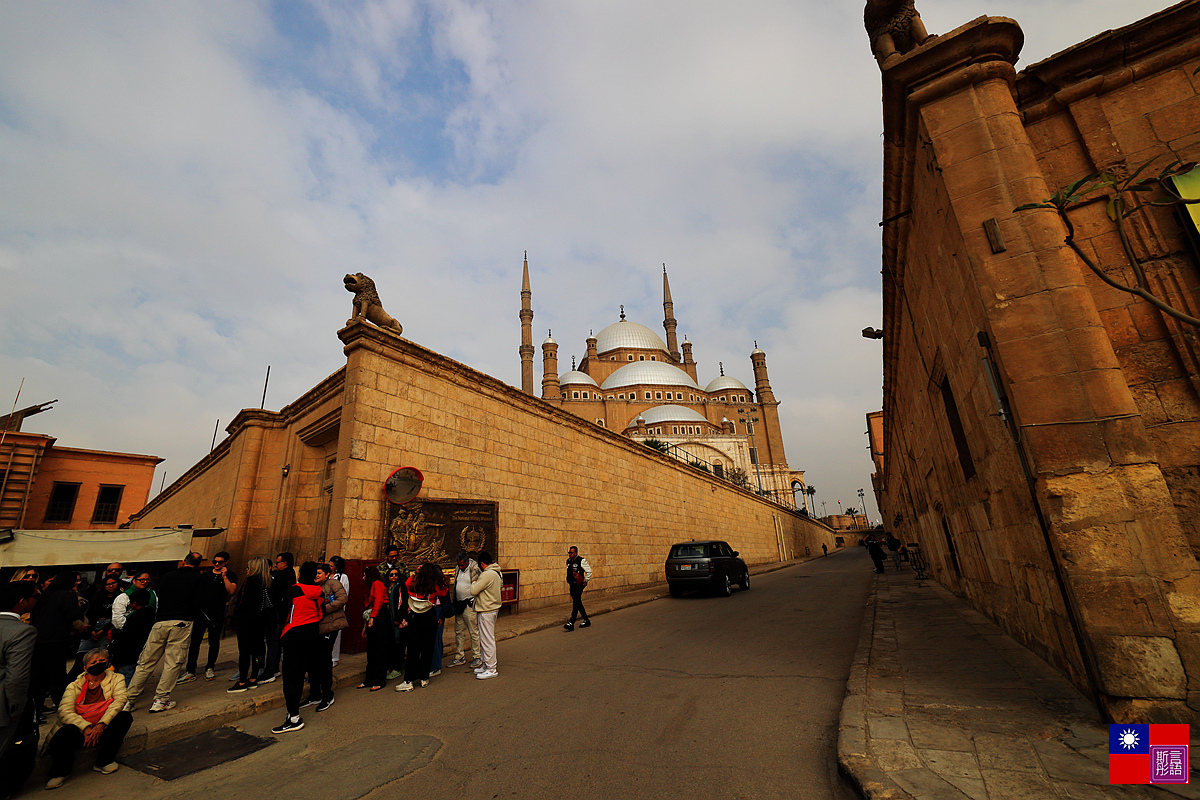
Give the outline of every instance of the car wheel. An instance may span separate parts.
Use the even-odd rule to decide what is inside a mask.
[[[669,592],[672,597],[680,597],[683,592],[682,588],[674,584],[669,584]]]
[[[743,577],[739,585],[742,591],[747,591],[750,587],[750,578],[747,568],[744,572]]]
[[[732,592],[732,585],[728,573],[726,573],[723,577],[722,583],[720,585],[718,590],[721,595],[728,598]]]

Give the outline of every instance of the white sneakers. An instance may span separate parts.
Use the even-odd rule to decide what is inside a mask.
[[[103,766],[93,766],[92,770],[106,775],[111,774],[117,771],[119,767],[117,762],[113,761]]]
[[[400,692],[409,692],[413,691],[414,687],[412,683],[407,681],[405,681],[400,683],[395,686],[395,691]]]
[[[177,702],[173,700],[169,700],[165,702],[156,699],[151,706],[149,710],[150,713],[160,713],[174,708],[177,706]]]
[[[476,678],[479,680],[483,680],[493,678],[498,676],[497,670],[485,670],[477,673]]]

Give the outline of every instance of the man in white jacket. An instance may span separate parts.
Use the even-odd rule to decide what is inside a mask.
[[[503,581],[501,570],[487,551],[481,551],[478,556],[478,564],[481,570],[479,578],[470,585],[470,592],[475,598],[474,606],[479,630],[479,642],[482,660],[481,666],[475,670],[477,679],[483,680],[496,677],[498,673],[495,634],[495,624],[501,604],[501,588]]]

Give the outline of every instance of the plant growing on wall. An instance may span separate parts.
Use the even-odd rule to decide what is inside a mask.
[[[667,454],[669,448],[668,444],[660,440],[653,438],[649,438],[641,441],[644,445],[661,453]]]
[[[732,467],[727,473],[728,480],[735,485],[741,488],[748,488],[749,482],[748,475],[745,470],[739,467]]]
[[[1150,291],[1144,270],[1133,252],[1125,223],[1134,213],[1145,212],[1146,206],[1175,206],[1200,203],[1200,198],[1191,199],[1182,197],[1171,184],[1171,179],[1192,171],[1198,165],[1174,160],[1156,175],[1143,176],[1158,157],[1144,163],[1127,177],[1120,177],[1112,170],[1103,170],[1081,178],[1042,202],[1022,205],[1013,210],[1051,209],[1056,212],[1067,229],[1066,243],[1094,274],[1111,287],[1140,297],[1173,318],[1200,328],[1200,320],[1168,304]],[[1067,212],[1097,191],[1108,197],[1106,215],[1115,223],[1122,248],[1135,277],[1135,284],[1131,286],[1113,278],[1085,253],[1075,240],[1075,228]]]

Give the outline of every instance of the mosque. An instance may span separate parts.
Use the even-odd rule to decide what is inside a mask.
[[[642,440],[653,439],[667,444],[669,453],[715,475],[735,482],[789,507],[796,507],[795,492],[803,492],[803,472],[788,468],[778,414],[778,405],[769,383],[765,353],[755,345],[750,357],[755,389],[721,372],[701,388],[691,343],[685,338],[680,346],[667,274],[663,268],[663,296],[665,341],[650,328],[626,319],[623,306],[619,320],[587,338],[583,362],[559,374],[558,343],[549,335],[542,344],[543,373],[540,398],[599,426]],[[532,342],[532,300],[527,255],[523,267],[520,314],[522,342],[520,347],[522,391],[534,395],[534,348]]]

